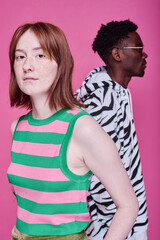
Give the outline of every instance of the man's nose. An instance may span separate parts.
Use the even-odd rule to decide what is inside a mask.
[[[147,58],[148,56],[146,52],[143,52],[143,58]]]

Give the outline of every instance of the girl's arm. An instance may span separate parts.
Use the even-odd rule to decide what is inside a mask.
[[[126,171],[119,156],[116,146],[111,138],[100,126],[92,117],[88,116],[84,116],[79,118],[75,126],[73,134],[74,141],[75,141],[82,158],[87,167],[98,177],[104,186],[107,190],[114,202],[117,208],[116,212],[113,219],[108,232],[104,240],[124,240],[130,231],[136,219],[139,210],[138,203],[137,199],[128,176]]]

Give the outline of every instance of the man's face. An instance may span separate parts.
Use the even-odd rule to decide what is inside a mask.
[[[143,48],[133,48],[136,47],[143,47],[143,44],[141,39],[137,32],[132,32],[128,34],[128,36],[129,38],[122,41],[121,45],[122,57],[122,67],[124,72],[125,70],[126,75],[130,77],[134,76],[138,76],[141,77],[144,75],[144,71],[146,67],[146,61],[147,55],[143,50]]]

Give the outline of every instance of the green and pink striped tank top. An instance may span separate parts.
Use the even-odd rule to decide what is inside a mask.
[[[14,133],[11,151],[11,163],[7,172],[8,178],[18,203],[16,227],[20,231],[28,235],[41,236],[47,236],[66,235],[80,232],[87,227],[90,219],[87,204],[87,195],[92,173],[90,172],[82,176],[77,175],[70,171],[67,165],[66,153],[68,144],[73,131],[73,129],[77,119],[87,113],[78,107],[72,108],[74,109],[66,108],[60,110],[50,117],[46,119],[40,120],[34,119],[31,112],[20,118]]]

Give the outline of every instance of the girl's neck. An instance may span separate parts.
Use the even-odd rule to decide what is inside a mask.
[[[50,107],[49,102],[50,101],[46,100],[44,102],[43,98],[39,98],[41,99],[31,99],[32,105],[32,114],[33,118],[38,119],[43,119],[47,118],[51,116],[59,110],[61,109],[59,108],[55,109],[54,107],[52,108]]]

